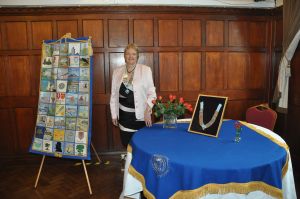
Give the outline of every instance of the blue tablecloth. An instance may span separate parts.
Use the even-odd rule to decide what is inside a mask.
[[[246,193],[251,191],[260,190],[277,197],[281,195],[283,169],[286,165],[287,159],[287,152],[284,147],[280,146],[270,139],[245,126],[242,127],[241,140],[238,144],[234,142],[235,133],[234,120],[223,121],[218,138],[201,135],[188,132],[188,124],[178,124],[177,129],[164,129],[161,124],[155,124],[150,128],[144,128],[137,132],[133,137],[130,144],[133,156],[129,172],[141,181],[144,187],[144,194],[149,198],[165,199],[170,197],[175,198],[181,194],[194,192],[197,196],[206,195],[200,191],[209,193],[211,192],[224,193],[229,192]]]

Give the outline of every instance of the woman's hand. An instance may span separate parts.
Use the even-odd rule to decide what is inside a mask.
[[[151,109],[148,105],[144,113],[144,120],[147,127],[151,127],[152,125],[151,113],[152,113]]]
[[[114,126],[118,126],[118,119],[112,119],[112,122]]]

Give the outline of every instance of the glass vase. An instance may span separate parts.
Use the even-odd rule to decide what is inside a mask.
[[[240,142],[241,138],[241,130],[236,130],[235,139],[234,141],[237,143]]]
[[[163,128],[177,128],[177,118],[176,114],[164,114],[163,117]]]

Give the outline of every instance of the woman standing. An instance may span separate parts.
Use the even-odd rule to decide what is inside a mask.
[[[110,105],[112,121],[115,126],[119,126],[120,130],[120,135],[123,147],[126,147],[134,133],[139,129],[145,126],[149,127],[152,125],[151,116],[151,112],[153,105],[152,100],[156,99],[156,94],[150,67],[137,63],[139,56],[139,50],[135,44],[129,44],[124,50],[125,65],[119,67],[114,70],[112,78]]]

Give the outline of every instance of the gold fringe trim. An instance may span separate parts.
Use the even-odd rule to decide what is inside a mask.
[[[182,190],[178,191],[173,195],[169,198],[172,199],[191,199],[195,198],[203,197],[209,194],[223,194],[232,193],[247,194],[251,192],[259,190],[263,192],[276,198],[281,199],[283,198],[283,194],[281,190],[277,188],[260,181],[252,181],[254,182],[242,183],[238,183],[216,184],[208,184],[196,189],[192,190]],[[128,172],[142,183],[143,189],[144,194],[147,199],[155,199],[155,197],[147,188],[146,189],[144,176],[135,170],[135,168],[130,165],[129,167],[129,171]]]
[[[144,176],[135,170],[135,168],[130,165],[128,171],[128,172],[142,183],[144,196],[148,199],[155,199],[154,195],[146,188]]]
[[[127,148],[127,152],[132,153],[132,149],[131,145],[128,144]]]
[[[255,182],[243,183],[238,183],[216,184],[208,184],[194,190],[183,191],[179,191],[174,194],[170,199],[194,199],[205,196],[209,194],[223,194],[230,193],[247,194],[251,192],[259,190],[263,192],[276,198],[281,199],[283,198],[283,195],[282,190],[279,189],[269,185],[263,182],[257,181],[253,181]]]
[[[240,121],[240,123],[241,123],[254,131],[265,137],[269,139],[273,142],[286,150],[287,155],[285,164],[282,169],[282,178],[284,177],[288,169],[289,155],[289,148],[287,144],[279,141],[270,135],[261,130],[258,129],[254,126],[253,125],[243,121]]]

